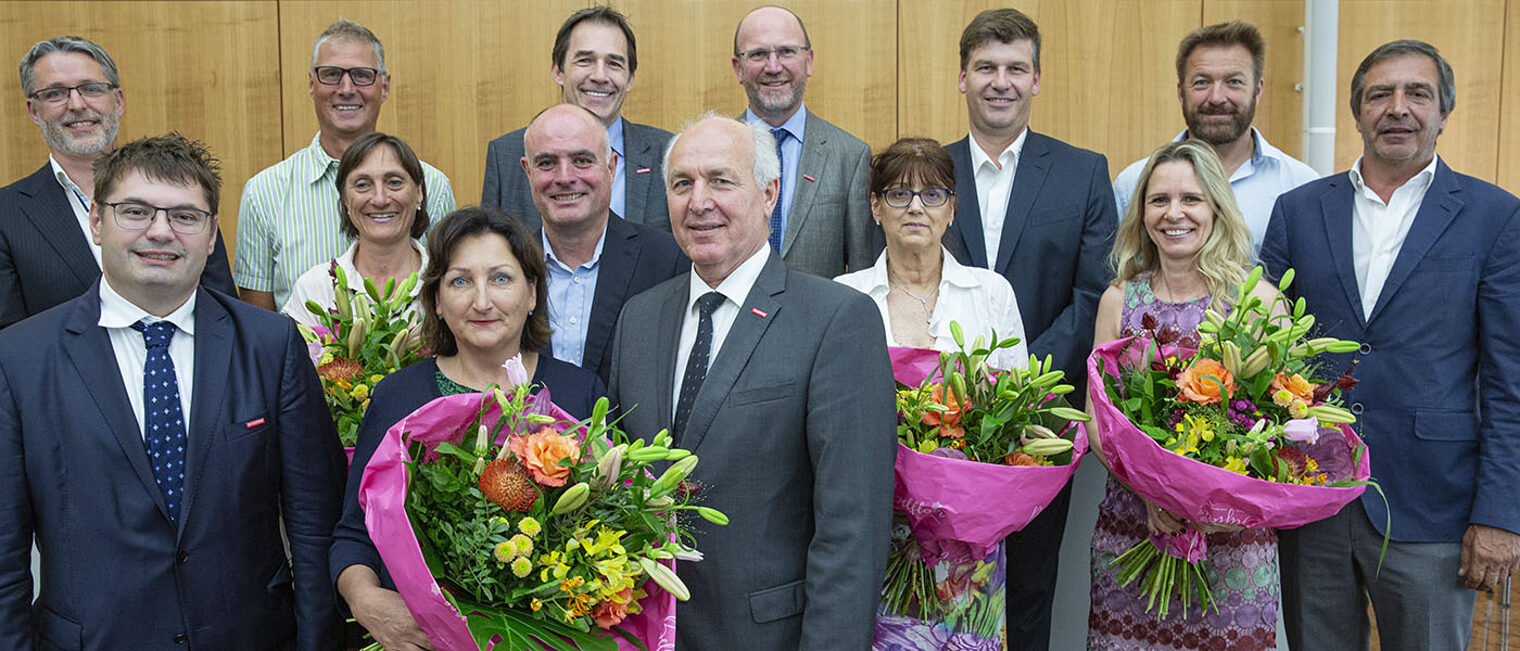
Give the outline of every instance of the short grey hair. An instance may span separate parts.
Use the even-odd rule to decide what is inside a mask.
[[[387,74],[383,45],[374,33],[360,24],[344,19],[339,19],[324,30],[314,43],[312,53],[311,67],[316,68],[321,45],[330,41],[351,41],[370,45],[374,51],[377,63],[377,67],[381,75]]]
[[[1437,68],[1439,111],[1442,116],[1448,115],[1454,108],[1456,100],[1454,75],[1453,70],[1434,45],[1418,40],[1398,40],[1381,45],[1370,53],[1361,62],[1352,78],[1350,103],[1354,117],[1360,118],[1362,96],[1365,89],[1366,76],[1373,66],[1385,60],[1405,56],[1423,56],[1429,58]]]
[[[35,44],[21,60],[19,68],[20,81],[24,95],[29,97],[34,91],[35,75],[34,71],[36,63],[45,56],[56,53],[79,53],[89,56],[100,66],[107,82],[120,89],[120,81],[117,67],[114,61],[106,51],[96,43],[77,36],[60,36],[55,38],[41,41]]]
[[[752,123],[719,114],[713,111],[707,111],[684,125],[680,131],[671,138],[662,157],[662,164],[665,184],[668,189],[672,179],[670,156],[676,143],[686,132],[696,125],[709,120],[732,120],[744,125],[751,131],[753,152],[752,163],[753,177],[756,184],[762,187],[781,178],[780,160],[776,150],[777,143],[769,128],[760,123]]]

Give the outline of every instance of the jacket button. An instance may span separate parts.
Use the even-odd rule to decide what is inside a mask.
[[[1350,406],[1350,411],[1354,414],[1360,415],[1364,411],[1364,407],[1362,403],[1358,402],[1354,403]]]
[[[175,644],[186,644],[188,640],[188,636],[182,633],[174,636],[173,640]]]
[[[1363,355],[1366,355],[1370,353],[1372,349],[1370,344],[1364,342],[1359,346],[1358,352]]]
[[[177,563],[182,564],[187,563],[188,553],[184,551],[178,551],[176,557]]]

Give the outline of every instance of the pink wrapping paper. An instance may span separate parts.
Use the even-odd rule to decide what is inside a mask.
[[[1011,466],[922,454],[899,444],[895,467],[894,508],[904,511],[929,563],[966,554],[975,559],[985,558],[1004,537],[1023,528],[1051,502],[1073,475],[1087,446],[1087,437],[1077,430],[1070,466]],[[939,352],[925,349],[890,347],[896,381],[914,387],[937,370]]]
[[[1365,486],[1337,487],[1285,484],[1256,479],[1181,456],[1164,448],[1126,419],[1122,412],[1110,401],[1103,386],[1103,373],[1097,363],[1101,358],[1110,369],[1117,369],[1117,357],[1130,338],[1124,338],[1098,346],[1088,360],[1089,390],[1093,405],[1094,421],[1110,471],[1137,493],[1182,518],[1207,523],[1237,525],[1248,528],[1292,528],[1327,518],[1361,495]],[[1349,459],[1354,448],[1364,448],[1350,478],[1365,481],[1370,475],[1370,455],[1350,427],[1338,425],[1346,451],[1330,451]],[[1327,444],[1336,439],[1321,439]]]
[[[408,442],[421,441],[431,447],[442,441],[460,442],[460,433],[473,421],[481,403],[481,394],[473,393],[441,397],[427,403],[389,429],[363,472],[358,495],[369,534],[413,617],[439,651],[471,650],[477,648],[464,617],[446,600],[428,568],[406,512]],[[646,581],[641,613],[630,616],[619,626],[647,644],[651,651],[674,650],[676,605],[675,598],[652,581]],[[502,414],[493,400],[481,422],[492,427]],[[574,418],[551,403],[546,412],[558,419],[574,422]],[[618,637],[617,645],[625,651],[632,651],[637,648]],[[505,427],[495,442],[500,445],[508,433]]]

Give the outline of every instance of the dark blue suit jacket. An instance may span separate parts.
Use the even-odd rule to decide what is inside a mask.
[[[1019,157],[998,250],[998,260],[987,261],[983,222],[969,147],[975,145],[968,137],[945,146],[955,161],[957,206],[955,220],[943,236],[943,242],[960,263],[994,270],[1007,278],[1015,292],[1031,353],[1041,356],[1053,355],[1055,366],[1065,371],[1065,381],[1075,386],[1080,396],[1085,386],[1085,361],[1092,346],[1097,301],[1111,278],[1107,263],[1116,226],[1116,209],[1105,156],[1030,131]]]
[[[64,190],[53,176],[51,165],[45,164],[38,171],[0,190],[0,328],[79,296],[101,277],[100,267],[90,250],[89,243],[80,227]],[[236,297],[225,247],[218,231],[214,250],[207,262],[201,281],[204,286]]]
[[[615,325],[624,304],[628,299],[664,281],[690,270],[690,262],[678,247],[670,234],[624,220],[610,213],[593,297],[581,367],[595,372],[605,385],[609,381],[611,366],[611,341]],[[552,343],[540,351],[541,355],[553,357]]]
[[[1520,371],[1520,200],[1491,184],[1455,172],[1441,162],[1369,318],[1363,316],[1352,248],[1353,185],[1346,172],[1312,182],[1279,197],[1266,232],[1260,257],[1270,274],[1280,276],[1289,266],[1297,271],[1289,296],[1304,297],[1322,335],[1364,342],[1360,352],[1329,357],[1325,371],[1338,373],[1354,358],[1360,361],[1354,373],[1361,383],[1345,395],[1345,404],[1360,416],[1357,429],[1370,448],[1372,472],[1387,495],[1387,503],[1373,490],[1361,497],[1373,524],[1382,531],[1386,509],[1392,509],[1391,538],[1411,542],[1459,542],[1469,524],[1482,524],[1520,532]]]
[[[325,579],[332,530],[340,509],[343,457],[305,345],[290,320],[213,291],[198,290],[195,312],[195,375],[188,433],[184,500],[177,523],[169,519],[105,329],[99,327],[99,283],[77,298],[0,332],[0,571],[0,649],[130,649],[226,649],[330,649],[339,641],[335,595]],[[34,537],[41,558],[40,595],[33,605],[29,556]],[[281,539],[282,516],[288,532],[294,572]]]
[[[331,579],[334,584],[343,570],[352,565],[361,564],[372,568],[380,578],[382,587],[394,590],[394,584],[368,534],[357,493],[365,467],[389,428],[422,406],[442,396],[436,380],[437,363],[434,357],[395,372],[376,385],[370,407],[361,423],[345,492],[342,517],[335,531],[330,557]],[[583,369],[542,354],[531,382],[548,388],[553,402],[576,418],[588,418],[596,401],[607,393],[599,377]]]

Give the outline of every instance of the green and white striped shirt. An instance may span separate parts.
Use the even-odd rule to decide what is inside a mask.
[[[351,241],[341,230],[335,181],[339,161],[328,156],[321,146],[319,133],[307,148],[260,172],[246,183],[241,197],[233,274],[236,285],[241,288],[274,293],[274,305],[283,305],[288,299],[295,281],[306,271],[319,264],[325,264],[345,251]],[[430,219],[434,223],[455,209],[455,202],[450,183],[443,173],[424,161],[423,168],[427,194],[426,209]]]

